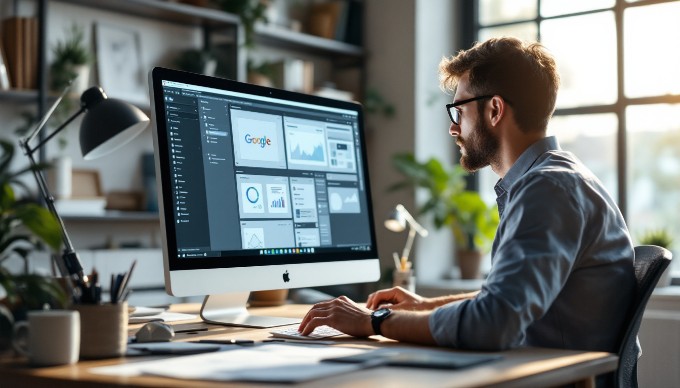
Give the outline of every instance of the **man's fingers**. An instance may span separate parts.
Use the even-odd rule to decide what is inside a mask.
[[[396,288],[390,288],[392,289],[381,290],[374,293],[370,295],[367,304],[367,308],[374,310],[380,305],[386,303],[395,303],[399,302],[395,299],[396,293]]]
[[[328,302],[323,302],[314,305],[307,313],[303,319],[299,327],[299,330],[308,324],[310,320],[319,315],[319,314],[323,314],[327,312],[330,308],[330,306],[328,306]]]
[[[328,317],[322,316],[317,316],[312,318],[308,321],[308,322],[304,327],[304,328],[299,329],[302,335],[308,335],[312,333],[316,327],[327,325]]]

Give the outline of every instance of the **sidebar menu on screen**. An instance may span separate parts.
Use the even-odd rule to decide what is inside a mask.
[[[208,231],[205,183],[203,172],[202,149],[197,100],[196,96],[189,93],[174,89],[166,89],[164,93],[168,135],[168,149],[170,164],[169,170],[171,182],[177,246],[179,257],[188,257],[195,256],[191,252],[202,252],[208,250],[210,244]]]
[[[234,158],[232,146],[232,139],[233,135],[230,122],[228,100],[217,97],[202,96],[198,99],[199,119],[201,128],[203,147],[204,172],[206,183],[206,196],[207,204],[210,210],[208,214],[210,244],[212,252],[238,250],[242,248],[240,233],[232,232],[240,230],[237,193],[234,168]]]

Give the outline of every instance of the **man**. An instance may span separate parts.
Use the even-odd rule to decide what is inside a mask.
[[[634,293],[633,247],[624,221],[615,203],[595,176],[570,153],[561,150],[555,138],[545,136],[548,122],[554,110],[559,80],[554,60],[539,43],[527,44],[513,38],[490,39],[441,62],[440,69],[442,87],[455,92],[453,103],[446,106],[452,123],[449,130],[461,150],[461,165],[472,172],[489,165],[500,178],[495,187],[500,218],[500,223],[492,250],[492,268],[481,290],[475,293],[423,299],[398,287],[370,294],[365,308],[344,297],[317,304],[307,314],[300,326],[302,334],[308,334],[317,326],[328,325],[354,336],[382,335],[396,340],[464,349],[497,350],[527,345],[534,346],[616,352],[618,343]]]

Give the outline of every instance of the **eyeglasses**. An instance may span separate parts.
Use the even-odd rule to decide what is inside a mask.
[[[479,96],[449,104],[446,104],[446,108],[449,116],[452,122],[456,125],[460,125],[460,119],[462,113],[457,107],[470,102],[494,97],[494,95],[482,95],[484,96]]]

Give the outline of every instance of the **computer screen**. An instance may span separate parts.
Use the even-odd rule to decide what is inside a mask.
[[[154,144],[163,244],[166,291],[175,296],[207,295],[202,314],[204,319],[229,324],[254,317],[218,317],[213,314],[235,308],[243,315],[249,291],[376,281],[380,277],[363,132],[363,114],[360,104],[334,100],[168,69],[154,68],[150,73],[150,83]]]

